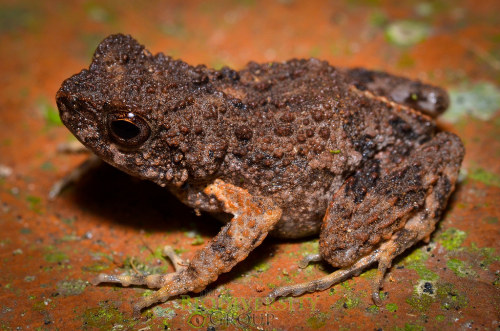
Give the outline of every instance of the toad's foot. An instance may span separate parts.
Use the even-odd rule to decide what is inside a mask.
[[[161,276],[165,278],[176,273],[171,273],[163,275],[114,275],[100,274],[96,277],[90,281],[93,285],[97,285],[101,283],[118,283],[124,286],[135,285],[146,285],[151,288],[158,288],[159,277]],[[184,261],[174,250],[171,246],[165,246],[162,251],[162,255],[169,258],[176,272],[180,272],[188,266],[188,262]]]
[[[464,152],[461,142],[455,135],[448,133],[440,133],[431,140],[419,146],[408,156],[401,156],[402,160],[399,165],[395,166],[388,163],[389,158],[383,155],[378,159],[366,163],[364,167],[355,173],[336,193],[327,211],[322,225],[320,237],[320,252],[322,257],[332,265],[341,269],[320,279],[311,282],[275,289],[269,296],[270,300],[285,295],[296,295],[325,289],[347,278],[358,274],[374,262],[378,262],[377,275],[373,283],[373,302],[380,304],[379,292],[386,272],[395,257],[416,243],[428,237],[432,232],[444,209],[455,184]],[[317,256],[313,255],[305,261],[317,261]]]
[[[205,194],[214,196],[223,203],[224,211],[234,215],[233,219],[223,227],[219,234],[215,237],[203,248],[199,250],[187,266],[173,273],[162,275],[136,276],[124,276],[100,275],[98,281],[114,282],[127,286],[132,284],[137,285],[146,285],[152,288],[161,288],[156,292],[134,305],[134,315],[139,316],[142,309],[158,302],[164,302],[170,297],[190,292],[200,292],[208,285],[216,280],[221,273],[228,272],[239,262],[246,258],[249,253],[260,244],[281,217],[281,210],[269,199],[253,196],[247,191],[219,180],[215,180],[214,184],[210,185],[204,190]]]
[[[367,70],[362,68],[354,68],[345,70],[348,81],[361,91],[368,91],[372,93],[377,97],[386,98],[391,101],[401,105],[422,111],[432,117],[437,117],[446,110],[449,104],[449,98],[447,92],[441,88],[406,78],[392,75],[384,72]]]
[[[63,190],[72,185],[78,182],[84,176],[91,171],[99,166],[103,162],[95,155],[91,153],[91,156],[77,167],[69,173],[64,177],[57,181],[52,187],[48,195],[50,200],[52,200],[59,196]],[[77,142],[72,142],[58,145],[58,153],[68,153],[72,154],[79,153],[89,153],[89,150],[84,147],[81,143]]]
[[[304,258],[298,263],[299,268],[303,269],[307,267],[311,262],[319,262],[323,260],[320,254],[319,253],[317,254],[311,254],[304,256]]]
[[[379,252],[375,252],[361,259],[352,266],[348,268],[338,270],[321,278],[305,283],[275,288],[274,290],[267,295],[267,300],[265,300],[265,304],[270,304],[279,297],[292,295],[293,296],[299,296],[307,292],[311,292],[322,291],[327,289],[334,285],[350,278],[358,275],[377,260]],[[306,263],[304,260],[298,265],[302,268]]]
[[[60,143],[57,147],[57,152],[60,153],[69,154],[73,154],[84,153],[89,154],[90,152],[83,144],[78,141],[70,141],[72,142],[68,142]]]

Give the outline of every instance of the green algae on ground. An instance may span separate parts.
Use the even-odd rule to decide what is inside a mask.
[[[149,250],[151,254],[150,254],[146,257],[145,261],[150,262],[155,259],[157,260],[161,260],[162,261],[167,262],[167,258],[165,257],[164,246],[160,246],[156,247],[152,252],[149,247],[145,246],[144,246],[142,247],[141,248],[141,253],[143,250]]]
[[[407,303],[414,308],[422,312],[427,311],[430,306],[434,301],[435,294],[434,289],[436,283],[439,279],[439,275],[426,267],[425,264],[429,256],[423,249],[417,249],[403,260],[403,261],[408,269],[412,269],[416,271],[420,278],[419,282],[415,286],[412,296],[406,299]]]
[[[264,272],[270,269],[271,267],[271,265],[269,263],[265,262],[261,262],[254,266],[254,270],[260,273]]]
[[[315,313],[313,316],[309,317],[306,321],[307,326],[312,329],[318,329],[326,325],[327,322],[329,318],[329,314],[322,312],[318,312],[320,313]]]
[[[372,268],[365,271],[358,277],[360,277],[368,279],[374,279],[377,274],[378,271],[377,268]]]
[[[463,261],[453,258],[448,260],[446,264],[448,268],[454,272],[458,277],[467,277],[472,278],[477,277],[477,273],[469,266]]]
[[[24,277],[24,281],[27,282],[33,282],[36,278],[37,277],[30,275],[28,275]]]
[[[59,281],[56,285],[57,291],[60,295],[65,296],[71,296],[78,295],[84,292],[84,291],[88,284],[89,283],[80,279],[75,279],[77,280],[67,280]]]
[[[396,64],[398,68],[404,69],[411,68],[415,66],[415,60],[408,52],[404,52],[406,53],[401,54]],[[417,96],[412,94],[412,99],[415,99],[413,98]]]
[[[407,323],[403,326],[405,327],[395,327],[394,330],[399,331],[422,331],[426,329],[422,326],[414,324]]]
[[[395,303],[390,303],[386,304],[385,308],[390,312],[396,312],[398,309],[398,305]]]
[[[453,284],[449,283],[443,283],[438,286],[437,291],[437,297],[441,303],[441,308],[446,310],[455,309],[457,310],[466,307],[468,304],[468,299],[466,295],[460,292],[455,289]]]
[[[28,208],[32,211],[38,214],[42,214],[42,207],[41,209],[42,203],[40,202],[42,202],[41,198],[36,196],[30,195],[29,194],[26,198],[26,200],[28,203]]]
[[[66,218],[62,218],[61,221],[65,224],[70,225],[68,226],[73,226],[74,222],[76,221],[76,217],[70,217]]]
[[[44,255],[45,262],[46,261],[52,263],[59,263],[66,262],[70,259],[69,258],[66,253],[60,251],[54,250],[56,249],[52,246],[48,246],[47,249],[48,253]]]
[[[372,12],[368,18],[369,24],[373,26],[374,27],[380,28],[384,27],[387,23],[388,22],[388,18],[386,13],[378,9],[373,11]]]
[[[347,295],[346,297],[338,301],[342,303],[342,307],[346,309],[351,309],[356,307],[360,304],[361,300],[353,295]]]
[[[203,296],[191,298],[189,295],[181,295],[181,309],[188,312],[186,323],[194,328],[208,327],[212,322],[224,329],[231,326],[241,328],[250,328],[254,327],[261,322],[256,319],[257,315],[250,310],[252,304],[258,305],[254,302],[251,302],[250,298],[234,297],[230,294],[228,290],[224,290],[219,296]]]
[[[331,305],[331,309],[344,310],[351,309],[356,307],[360,305],[361,301],[361,299],[354,294],[352,293],[347,293],[342,297],[335,302],[335,304]]]
[[[197,234],[194,239],[191,243],[191,245],[195,246],[200,245],[202,245],[204,243],[204,239],[200,236],[202,235]]]
[[[123,263],[123,267],[128,273],[132,274],[136,274],[138,272],[144,275],[157,274],[163,274],[167,272],[169,267],[165,264],[161,265],[152,265],[148,263],[143,262],[139,260],[134,257],[127,257]]]
[[[304,256],[312,254],[317,254],[319,250],[319,239],[315,239],[302,243],[297,251],[298,252],[300,256]]]
[[[417,21],[407,20],[401,20],[390,23],[387,27],[385,33],[386,39],[391,43],[398,46],[411,46],[416,44],[426,39],[430,35],[431,27],[426,23]]]
[[[500,261],[500,256],[496,254],[496,249],[491,247],[478,247],[476,243],[473,242],[468,250],[472,253],[474,254],[478,254],[480,257],[480,265],[481,267],[486,269],[490,264],[496,261]]]
[[[440,304],[441,309],[445,310],[456,309],[460,309],[466,307],[468,303],[468,298],[462,293],[456,290],[452,283],[442,283],[438,282],[433,284],[431,293],[425,293],[420,289],[421,285],[416,286],[413,295],[405,300],[406,302],[415,309],[422,312],[426,312],[435,301]]]
[[[406,300],[407,303],[418,310],[422,311],[426,311],[429,307],[435,300],[436,294],[437,281],[420,280],[413,289],[413,293],[411,297]]]
[[[447,250],[450,251],[454,250],[460,247],[465,240],[467,235],[466,232],[459,230],[455,228],[449,228],[438,236],[437,241],[439,243]]]
[[[85,3],[84,8],[86,14],[88,18],[96,22],[105,23],[111,23],[115,21],[117,17],[113,14],[111,12],[108,8],[105,8],[99,4],[93,1],[90,1]]]
[[[36,8],[30,8],[30,9],[19,6],[6,5],[2,4],[0,7],[0,32],[8,32],[19,31],[19,29],[28,28],[34,29],[39,23],[40,15],[37,15],[37,10],[33,10]]]
[[[351,280],[347,279],[349,280],[344,281],[339,285],[346,291],[352,291],[353,289],[351,285]]]
[[[43,298],[45,299],[35,302],[32,306],[33,310],[40,312],[46,311],[48,310],[55,309],[56,305],[54,301],[52,299],[48,298]]]
[[[408,269],[415,270],[421,279],[425,280],[434,281],[439,278],[438,274],[428,269],[425,265],[425,263],[428,258],[428,254],[421,249],[416,249],[402,261]]]
[[[482,220],[488,224],[497,224],[499,222],[498,217],[494,216],[488,216],[486,217]]]
[[[466,114],[484,121],[491,119],[496,112],[500,109],[500,89],[495,85],[488,82],[478,82],[476,83],[465,83],[460,86],[449,91],[450,99],[450,107],[441,118],[454,123],[459,121]]]
[[[492,283],[492,285],[493,285],[498,288],[500,288],[500,274],[499,274]]]
[[[372,314],[376,314],[379,313],[380,309],[377,305],[373,304],[374,305],[371,305],[367,308],[366,309],[367,312]]]
[[[361,302],[360,296],[366,295],[366,292],[362,291],[355,291],[351,284],[352,281],[347,280],[341,283],[340,282],[339,292],[343,292],[342,297],[335,302],[331,307],[337,309],[351,309],[357,307]]]
[[[98,307],[88,309],[83,313],[81,317],[83,321],[82,329],[103,330],[109,330],[114,329],[115,326],[119,326],[123,329],[131,329],[136,323],[134,320],[125,318],[123,314],[115,307],[106,302],[101,302]]]
[[[83,271],[95,273],[99,273],[110,268],[110,266],[106,264],[97,262],[98,263],[91,264],[93,265],[84,266],[80,269]]]
[[[473,169],[469,169],[468,176],[468,177],[472,179],[480,182],[489,186],[493,186],[500,187],[500,176],[494,173],[488,171],[482,168],[471,168]]]
[[[28,228],[21,228],[20,231],[21,234],[31,234],[32,232],[32,230]]]
[[[164,308],[160,306],[155,306],[157,307],[153,307],[152,310],[155,316],[163,318],[166,318],[170,320],[174,318],[177,315],[174,309],[172,308],[166,307],[168,308]]]
[[[415,292],[412,296],[406,299],[406,302],[411,306],[417,310],[424,312],[428,310],[431,305],[434,301],[433,297],[427,294],[422,294],[420,295],[416,293]]]
[[[62,122],[59,115],[59,112],[52,102],[49,102],[47,97],[43,96],[42,96],[37,99],[37,104],[39,111],[45,120],[46,125],[50,127],[51,126],[62,126]]]
[[[41,170],[46,171],[52,171],[56,170],[56,168],[53,163],[47,161],[43,163],[42,164],[40,167]]]

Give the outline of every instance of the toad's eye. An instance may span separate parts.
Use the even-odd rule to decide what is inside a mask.
[[[149,138],[151,131],[149,126],[145,120],[139,116],[131,112],[117,112],[113,113],[110,113],[107,118],[107,125],[111,139],[123,147],[138,147],[144,143]]]

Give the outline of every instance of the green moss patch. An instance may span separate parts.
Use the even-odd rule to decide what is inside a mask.
[[[386,304],[385,308],[390,312],[396,312],[398,309],[398,305],[394,303],[390,303]]]
[[[134,320],[125,318],[123,314],[115,307],[107,303],[100,303],[99,307],[87,309],[81,317],[83,321],[82,329],[87,330],[111,330],[115,326],[119,326],[123,329],[131,329],[136,323]]]
[[[445,249],[449,251],[454,250],[459,248],[465,240],[467,235],[466,232],[453,228],[449,228],[444,232],[440,234],[437,240]]]
[[[416,249],[402,261],[406,266],[409,269],[415,270],[421,279],[430,281],[434,281],[439,278],[438,274],[430,270],[426,267],[425,263],[428,258],[428,254],[421,249]]]
[[[451,270],[459,277],[465,277],[472,278],[477,277],[477,273],[465,262],[458,259],[452,258],[447,261],[447,267]]]
[[[44,259],[48,262],[53,263],[59,263],[68,262],[69,258],[66,253],[57,250],[53,247],[51,246],[47,248],[48,253],[44,255]]]
[[[468,305],[468,299],[466,295],[458,291],[454,288],[453,284],[449,283],[444,283],[439,286],[437,290],[437,296],[441,303],[441,308],[447,310],[454,309],[456,310],[464,308]]]
[[[431,27],[427,23],[423,22],[408,20],[401,20],[390,23],[387,27],[385,33],[386,39],[392,44],[399,46],[411,46],[416,44],[426,39],[430,35]]]
[[[84,292],[84,291],[88,284],[87,282],[79,279],[75,280],[71,280],[59,281],[56,285],[56,286],[58,293],[64,296],[71,296],[78,295]]]
[[[480,182],[489,186],[493,186],[500,187],[500,176],[494,173],[493,173],[481,168],[472,168],[474,169],[469,169],[468,176],[468,177],[472,179]]]
[[[490,264],[496,261],[500,261],[500,256],[496,254],[496,249],[491,247],[478,247],[476,243],[473,242],[468,250],[472,253],[475,254],[479,255],[479,263],[481,268],[487,269]]]
[[[318,329],[326,325],[327,322],[329,318],[329,314],[323,312],[319,312],[308,318],[306,322],[307,326],[312,329]]]
[[[500,109],[500,89],[493,84],[486,82],[478,82],[476,83],[464,83],[460,86],[449,91],[450,99],[450,107],[444,114],[442,118],[451,122],[458,122],[463,116],[468,115],[484,121],[491,119],[496,112]]]

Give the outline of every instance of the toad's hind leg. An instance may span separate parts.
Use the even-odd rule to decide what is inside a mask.
[[[358,274],[373,263],[378,261],[378,272],[373,284],[373,297],[375,304],[380,302],[378,295],[386,270],[390,267],[393,259],[415,243],[430,236],[446,205],[447,200],[453,190],[464,153],[464,149],[458,137],[448,133],[440,133],[430,141],[418,147],[396,167],[387,164],[388,157],[382,157],[367,164],[350,178],[337,192],[326,213],[322,226],[320,238],[320,253],[324,260],[341,269],[320,279],[307,283],[278,288],[269,294],[269,298],[273,300],[280,296],[301,294],[325,289],[347,278]]]
[[[221,273],[228,272],[239,262],[246,258],[249,253],[260,244],[281,217],[282,211],[270,199],[252,196],[249,192],[217,179],[214,183],[205,189],[205,193],[214,196],[223,203],[224,211],[234,214],[233,219],[222,228],[218,235],[211,240],[208,244],[197,253],[187,265],[176,272],[163,275],[155,275],[131,277],[125,276],[100,275],[96,282],[109,282],[120,283],[124,285],[137,284],[161,289],[134,305],[134,315],[138,315],[142,309],[158,302],[164,302],[170,297],[190,292],[200,292],[208,285],[216,280]]]

